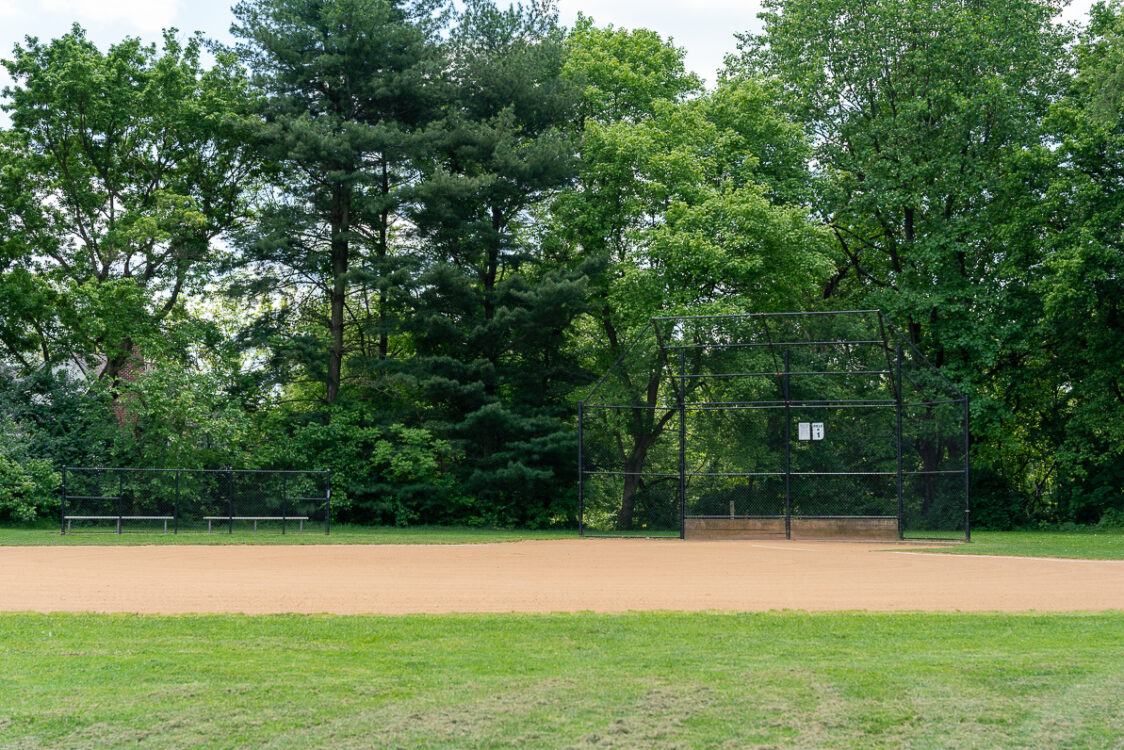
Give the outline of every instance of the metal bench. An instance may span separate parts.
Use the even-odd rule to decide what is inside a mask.
[[[257,530],[258,521],[281,521],[283,522],[295,520],[299,522],[299,533],[303,533],[303,522],[310,519],[306,516],[207,516],[203,518],[208,521],[208,534],[212,533],[212,523],[216,521],[232,522],[233,521],[253,521],[255,534]]]
[[[66,532],[70,534],[71,528],[71,522],[74,520],[117,520],[116,533],[122,533],[122,521],[127,520],[161,520],[164,524],[164,533],[167,534],[167,526],[169,521],[174,520],[174,516],[167,515],[155,516],[123,515],[67,515],[63,517],[66,522]]]

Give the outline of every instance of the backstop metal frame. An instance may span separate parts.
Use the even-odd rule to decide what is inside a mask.
[[[970,400],[878,310],[653,317],[578,405],[579,529],[581,536],[689,536],[706,527],[793,538],[795,521],[802,535],[849,536],[847,528],[891,528],[898,539],[970,539]],[[636,515],[641,489],[647,493],[645,513]]]

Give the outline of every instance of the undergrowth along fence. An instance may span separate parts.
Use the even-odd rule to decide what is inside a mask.
[[[654,317],[579,404],[579,522],[581,535],[642,536],[879,536],[884,537],[969,539],[969,399],[919,352],[879,310]]]
[[[329,471],[170,469],[85,467],[62,467],[61,533],[77,531],[161,531],[173,533],[209,533],[279,529],[281,533],[303,532],[305,526],[322,527],[325,534],[330,534],[331,477]]]

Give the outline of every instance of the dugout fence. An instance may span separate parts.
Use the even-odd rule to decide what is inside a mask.
[[[105,531],[120,533],[128,531],[162,531],[168,533],[233,533],[240,531],[278,530],[284,534],[319,528],[330,535],[331,476],[329,471],[170,469],[87,467],[62,467],[60,524],[62,533]]]
[[[969,401],[879,310],[654,317],[579,404],[579,522],[581,535],[774,538],[969,539]]]

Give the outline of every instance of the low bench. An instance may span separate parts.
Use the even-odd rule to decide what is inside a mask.
[[[310,519],[306,516],[207,516],[203,518],[208,521],[208,534],[212,533],[212,523],[216,521],[222,521],[226,522],[235,521],[253,521],[255,534],[257,530],[258,521],[281,521],[283,522],[295,520],[299,522],[299,533],[303,533],[303,522]]]
[[[156,520],[163,521],[164,525],[164,533],[167,534],[167,529],[168,521],[174,520],[174,516],[167,515],[159,516],[121,515],[65,515],[66,527],[67,534],[71,532],[71,522],[74,520],[117,520],[117,526],[116,530],[119,535],[121,532],[122,521],[127,520]]]

